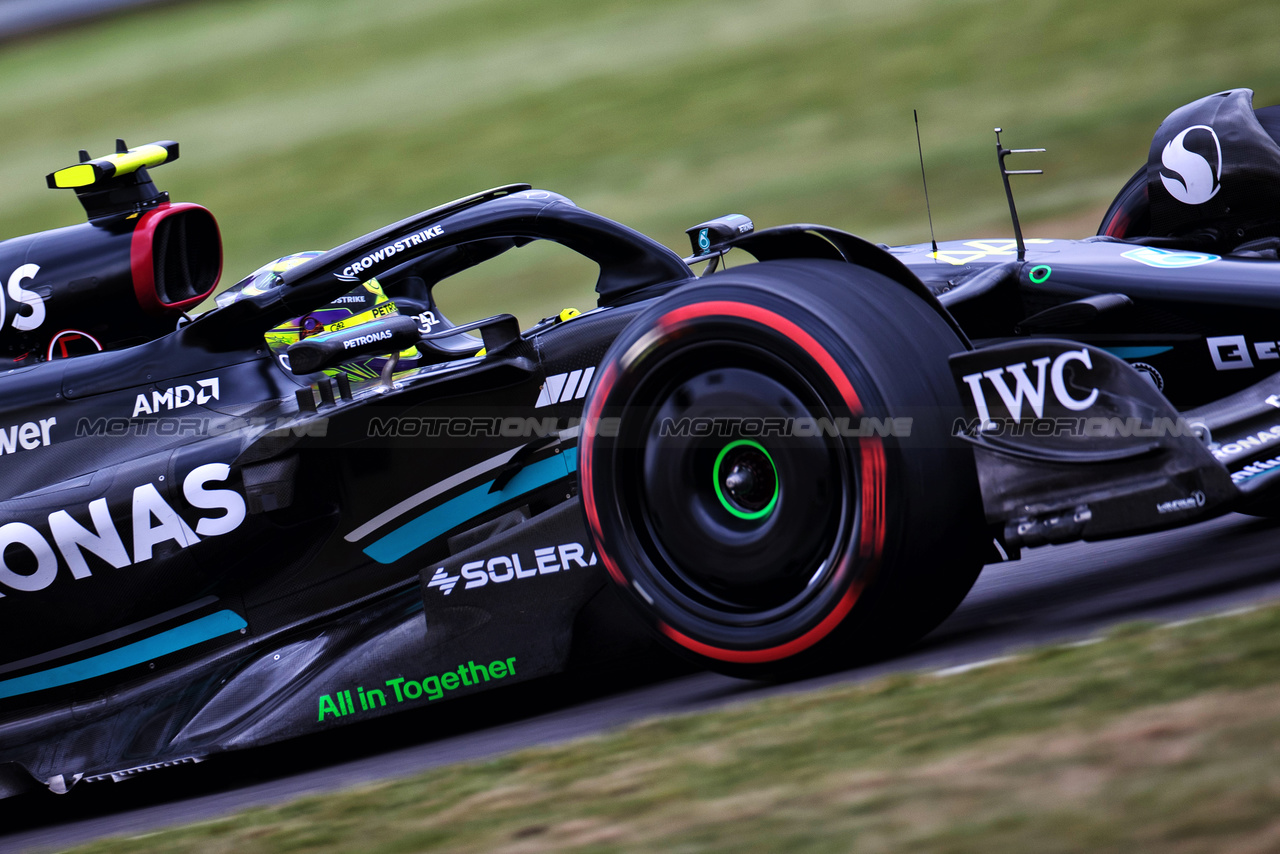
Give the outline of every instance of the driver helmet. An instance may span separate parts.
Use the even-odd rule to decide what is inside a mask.
[[[265,333],[266,342],[279,363],[288,370],[287,349],[293,343],[324,332],[332,332],[390,315],[400,314],[397,305],[386,296],[378,279],[372,278],[325,305],[304,315],[289,319]],[[284,272],[325,253],[318,251],[305,251],[284,256],[268,263],[219,294],[215,299],[216,306],[222,307],[248,297],[260,295],[282,285]],[[330,375],[345,374],[354,382],[378,380],[391,354],[358,359],[324,371]],[[410,347],[397,354],[396,373],[417,368],[420,355],[415,347]]]

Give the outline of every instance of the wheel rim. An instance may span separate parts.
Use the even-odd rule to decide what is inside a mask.
[[[758,328],[747,336],[716,328],[713,340],[701,342],[685,337],[671,356],[649,369],[644,380],[628,391],[626,406],[649,417],[624,419],[615,454],[620,512],[635,520],[633,548],[643,556],[639,582],[677,610],[726,627],[756,625],[781,621],[823,596],[824,582],[834,571],[857,512],[855,475],[841,435],[822,431],[797,432],[793,424],[837,420],[812,377],[800,368],[805,357],[788,342],[762,348]],[[710,431],[662,431],[662,426],[683,419],[714,426]],[[792,427],[771,434],[759,428],[769,420]]]

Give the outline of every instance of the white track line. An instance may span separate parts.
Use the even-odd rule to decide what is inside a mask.
[[[1170,629],[1194,624],[1214,619],[1240,616],[1260,610],[1258,605],[1247,605],[1223,611],[1159,624],[1157,629]],[[930,672],[928,676],[943,677],[961,674],[1026,657],[1021,655],[1005,655],[949,667]],[[1096,636],[1058,645],[1057,648],[1080,648],[1100,643],[1107,639],[1105,636]]]
[[[1184,619],[1161,624],[1158,628],[1167,629],[1190,625],[1214,619],[1239,616],[1259,610],[1257,606],[1249,605],[1223,611]]]
[[[978,669],[1014,660],[1023,656],[1001,656],[970,663],[950,667],[935,671],[929,674],[938,677],[943,677],[965,673]]]

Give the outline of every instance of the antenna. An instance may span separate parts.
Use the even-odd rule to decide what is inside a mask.
[[[918,150],[921,168],[922,178],[926,203],[926,208],[929,224],[931,237],[932,251],[936,258],[938,248],[931,217],[931,211],[927,189],[927,181],[925,177],[925,168],[924,166],[917,111],[913,108],[913,118],[915,122]]]
[[[998,160],[1011,215],[1015,234],[1017,249],[1017,261],[1025,261],[1025,246],[1019,222],[1009,180],[1010,175],[1043,174],[1043,170],[1018,170],[1010,171],[1005,168],[1004,162],[1007,155],[1018,153],[1032,153],[1045,152],[1044,148],[1011,150],[1003,148],[1000,141],[1001,127],[993,128],[997,138]]]

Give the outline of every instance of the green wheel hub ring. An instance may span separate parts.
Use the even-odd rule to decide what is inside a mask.
[[[713,483],[717,497],[724,508],[736,517],[744,520],[753,521],[767,517],[776,506],[779,494],[779,484],[776,466],[769,452],[757,442],[745,438],[727,444],[718,454],[713,469]],[[723,492],[720,474],[722,463],[728,453],[734,449],[743,446],[748,446],[758,451],[769,463],[774,473],[774,485],[773,494],[766,506],[756,511],[746,511],[736,506]]]

